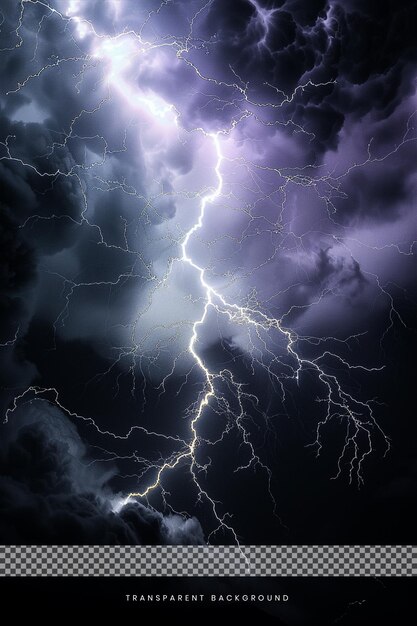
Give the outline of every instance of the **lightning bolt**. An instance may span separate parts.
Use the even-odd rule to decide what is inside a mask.
[[[78,39],[92,41],[89,52],[72,57],[58,58],[21,80],[8,94],[19,92],[43,74],[68,62],[83,62],[78,89],[88,68],[98,63],[105,64],[107,96],[90,110],[83,109],[72,121],[63,139],[50,146],[47,156],[79,137],[74,130],[79,119],[97,113],[108,101],[114,91],[133,109],[150,117],[179,135],[182,130],[180,111],[156,94],[145,93],[125,77],[133,61],[154,50],[170,47],[205,86],[221,86],[236,94],[231,100],[236,112],[229,125],[214,133],[199,126],[186,132],[200,134],[210,146],[214,154],[212,169],[217,184],[203,192],[192,195],[200,203],[196,219],[181,238],[174,240],[180,253],[169,261],[168,268],[162,277],[157,277],[150,262],[129,246],[126,221],[124,227],[125,247],[107,244],[100,227],[88,220],[86,185],[81,176],[104,163],[113,152],[126,150],[126,133],[120,150],[110,150],[104,137],[94,136],[104,145],[102,158],[89,164],[73,164],[67,169],[46,172],[13,153],[13,136],[9,135],[2,144],[5,153],[0,159],[14,162],[54,182],[59,176],[75,178],[82,194],[84,205],[80,220],[67,216],[31,216],[20,227],[25,227],[35,219],[68,219],[80,226],[86,224],[98,232],[100,245],[116,248],[138,259],[152,288],[146,308],[138,313],[131,332],[132,346],[120,348],[119,355],[109,369],[99,376],[107,375],[124,357],[131,358],[132,396],[136,390],[135,370],[142,365],[141,348],[135,336],[140,317],[151,309],[153,296],[167,284],[175,265],[189,266],[198,282],[202,313],[189,322],[190,334],[186,351],[193,364],[183,384],[187,383],[190,372],[197,368],[202,378],[202,390],[189,410],[189,438],[167,436],[136,425],[123,434],[101,429],[94,420],[71,411],[61,402],[58,389],[32,386],[16,396],[5,417],[6,422],[21,404],[41,398],[51,402],[71,417],[89,423],[101,434],[111,438],[127,440],[136,431],[178,444],[179,449],[155,462],[143,458],[136,452],[126,457],[143,464],[144,470],[135,476],[146,486],[123,497],[121,507],[134,497],[145,499],[158,489],[165,500],[164,474],[187,463],[200,502],[204,499],[212,510],[216,525],[209,538],[220,529],[231,534],[238,544],[240,539],[229,521],[230,514],[220,514],[218,504],[202,483],[199,476],[208,472],[211,461],[201,462],[199,455],[201,449],[216,445],[225,438],[232,428],[236,428],[249,458],[236,468],[236,472],[257,466],[266,474],[274,511],[276,504],[271,488],[272,472],[259,456],[246,426],[248,404],[263,416],[267,430],[269,419],[259,407],[259,398],[249,392],[228,366],[217,372],[211,368],[198,349],[203,329],[207,326],[211,312],[231,325],[247,329],[252,374],[257,366],[264,371],[285,402],[287,382],[292,381],[298,387],[304,374],[315,379],[319,389],[317,401],[324,409],[324,416],[317,425],[316,438],[312,445],[320,455],[323,433],[331,420],[345,423],[345,436],[334,478],[339,477],[348,458],[349,482],[363,483],[363,464],[372,451],[374,436],[382,437],[387,454],[391,442],[377,422],[373,399],[364,401],[345,388],[328,364],[333,361],[347,370],[380,371],[384,366],[370,367],[350,363],[336,352],[325,348],[317,357],[305,358],[301,346],[341,341],[345,346],[359,335],[342,340],[332,337],[319,338],[301,336],[286,324],[286,320],[295,309],[319,304],[331,290],[324,290],[316,301],[307,305],[294,305],[277,319],[265,313],[254,292],[244,305],[228,297],[227,290],[216,287],[210,277],[209,268],[199,263],[192,253],[190,244],[204,228],[207,212],[225,197],[225,161],[244,166],[255,189],[260,187],[259,176],[263,173],[279,177],[283,182],[278,187],[283,199],[277,221],[268,223],[266,231],[255,229],[255,235],[264,232],[275,234],[281,232],[287,189],[290,184],[312,189],[325,204],[329,217],[333,222],[335,210],[332,198],[339,193],[341,182],[353,169],[388,157],[414,138],[409,135],[410,119],[402,143],[383,157],[373,157],[368,145],[368,157],[363,163],[351,166],[338,176],[331,174],[313,176],[308,171],[269,167],[224,156],[223,143],[247,117],[266,126],[289,126],[308,136],[313,135],[293,121],[271,121],[262,117],[263,110],[282,109],[307,89],[330,85],[335,81],[317,84],[308,79],[289,95],[266,82],[280,100],[261,104],[249,96],[249,86],[230,68],[237,82],[225,82],[207,75],[186,56],[192,44],[194,23],[212,2],[207,2],[191,17],[189,34],[182,40],[151,42],[143,39],[142,34],[146,24],[168,3],[163,1],[158,10],[149,12],[140,32],[126,30],[111,37],[98,32],[92,23],[81,15],[79,0],[71,0],[63,13],[41,0],[21,0],[18,22],[15,32],[17,49],[24,42],[21,33],[26,5],[40,6],[68,24],[74,24]],[[69,314],[70,302],[75,290],[100,286],[114,287],[143,275],[133,270],[122,274],[114,281],[77,282],[55,272],[56,278],[62,281],[65,305],[53,327],[63,326]],[[227,415],[228,421],[220,437],[214,441],[202,437],[200,426],[208,408]],[[97,175],[94,179],[95,188],[104,191],[118,190],[145,201],[144,213],[152,203],[123,180],[108,180]],[[264,32],[258,46],[266,47],[270,24],[274,11],[264,9],[254,0],[249,1]],[[374,274],[373,279],[390,304],[388,333],[395,319],[405,325],[388,290]],[[179,360],[183,355],[179,354],[159,386],[162,393]],[[283,346],[283,355],[279,357],[270,346],[272,336],[277,337],[276,347]],[[343,247],[349,238],[330,235]],[[236,399],[236,408],[225,396],[222,387]],[[245,231],[237,242],[240,247],[246,238],[254,235]],[[273,260],[278,252],[277,247],[271,256],[252,271]],[[106,450],[108,461],[122,457]],[[257,219],[249,207],[248,214],[251,226]],[[220,107],[231,104],[213,95]],[[414,242],[407,253],[397,246],[399,253],[412,254]],[[147,472],[154,472],[154,479],[147,481]],[[291,236],[302,244],[302,238],[291,232]],[[115,19],[120,5],[114,1]],[[18,330],[15,339],[1,345],[11,345],[17,340]],[[167,196],[162,188],[159,195]],[[44,19],[39,22],[39,33]]]

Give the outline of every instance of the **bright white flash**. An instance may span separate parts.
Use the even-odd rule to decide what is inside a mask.
[[[91,29],[89,23],[82,19],[79,15],[81,0],[70,0],[70,2],[66,12],[66,15],[72,19],[76,25],[76,30],[79,37],[82,40]]]
[[[128,73],[134,65],[142,62],[146,49],[137,45],[137,41],[127,36],[120,36],[112,38],[106,38],[98,43],[94,48],[93,57],[100,59],[107,65],[106,78],[107,83],[124,99],[129,106],[144,109],[160,122],[176,124],[175,108],[171,104],[167,104],[162,98],[150,90],[145,91],[140,89],[140,86],[132,86],[131,80],[129,80]]]

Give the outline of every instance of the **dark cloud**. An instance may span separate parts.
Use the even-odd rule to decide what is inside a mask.
[[[355,284],[358,290],[367,282],[361,270],[358,262],[353,259],[335,258],[331,255],[331,248],[326,249],[322,249],[318,252],[314,277],[310,282],[319,284],[323,288],[331,286],[333,289],[336,285],[345,286]]]
[[[2,205],[0,216],[0,234],[1,240],[0,244],[1,256],[0,263],[1,267],[0,280],[0,288],[2,295],[15,296],[22,292],[27,284],[34,278],[35,270],[34,268],[35,262],[33,251],[26,242],[19,238],[18,227],[7,208]]]
[[[315,315],[329,324],[329,318],[336,316],[336,326],[340,326],[341,319],[345,317],[355,320],[362,315],[362,306],[373,291],[369,282],[361,269],[360,265],[355,259],[345,256],[330,246],[315,251],[312,255],[304,259],[305,274],[297,282],[293,263],[289,263],[285,269],[285,281],[294,286],[286,293],[274,300],[274,304],[280,312],[284,313],[285,323],[290,325],[299,323],[303,324],[303,316]],[[338,300],[342,302],[340,312],[336,314],[333,308]],[[343,324],[347,329],[348,323],[344,320]],[[323,327],[320,332],[325,332]],[[313,303],[314,307],[309,309]]]
[[[324,85],[299,91],[294,99],[284,106],[285,115],[300,122],[304,129],[315,134],[315,147],[318,152],[336,146],[345,115],[363,115],[371,111],[391,112],[413,88],[409,75],[411,66],[416,60],[416,49],[411,26],[416,20],[416,7],[414,2],[407,2],[395,7],[393,3],[355,2],[265,2],[251,3],[246,0],[239,2],[214,2],[202,27],[206,37],[216,35],[216,45],[209,47],[213,68],[218,79],[232,83],[237,80],[228,66],[232,67],[248,86],[248,92],[252,99],[280,103],[266,83],[290,95],[299,84],[333,82],[333,86]],[[259,15],[262,11],[268,16],[267,28]]]
[[[338,216],[346,216],[351,223],[359,213],[363,219],[372,221],[378,218],[384,221],[390,221],[398,218],[405,203],[410,196],[411,189],[407,180],[403,177],[399,176],[396,167],[385,168],[385,175],[382,179],[379,172],[369,168],[352,173],[349,182],[349,195],[345,202],[338,202]]]
[[[185,520],[176,515],[165,516],[138,503],[133,501],[116,512],[112,510],[122,500],[122,496],[113,493],[108,483],[116,470],[107,464],[93,465],[75,428],[58,410],[41,403],[40,407],[27,409],[26,414],[16,418],[5,430],[0,453],[0,507],[2,511],[0,526],[0,542],[20,544],[159,544],[163,543],[178,544],[203,543],[204,539],[200,525],[195,518]]]

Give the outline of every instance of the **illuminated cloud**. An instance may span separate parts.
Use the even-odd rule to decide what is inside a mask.
[[[4,330],[5,410],[9,425],[25,402],[52,403],[80,430],[79,436],[118,468],[110,480],[115,511],[131,510],[133,496],[161,510],[187,511],[198,516],[210,540],[236,541],[256,531],[239,492],[241,480],[248,480],[265,519],[280,511],[282,464],[275,447],[282,436],[312,456],[320,452],[326,475],[362,487],[368,469],[390,450],[391,430],[374,400],[376,381],[388,381],[391,358],[386,344],[395,332],[405,332],[411,317],[406,298],[415,289],[411,261],[416,248],[412,229],[415,180],[414,82],[415,52],[406,26],[413,9],[407,5],[394,16],[396,29],[404,33],[401,44],[393,34],[389,13],[375,11],[373,3],[228,1],[176,2],[40,2],[5,3],[1,68],[5,77],[0,120],[0,175],[3,191],[6,270],[4,274]],[[176,516],[163,540],[187,531]],[[295,422],[300,425],[298,435],[289,432]]]

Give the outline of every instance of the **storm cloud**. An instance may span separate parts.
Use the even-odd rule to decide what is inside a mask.
[[[192,544],[204,543],[201,527],[195,518],[184,519],[177,515],[164,515],[133,501],[122,507],[123,495],[113,493],[108,484],[117,467],[107,464],[94,464],[74,427],[60,411],[41,402],[40,406],[27,408],[5,432],[1,445],[0,468],[0,505],[2,512],[0,527],[0,542],[20,544],[121,544]]]
[[[357,397],[356,409],[376,397],[380,406],[360,426],[372,423],[372,452],[364,429],[357,436],[370,477],[369,503],[396,488],[410,490],[400,458],[404,452],[408,467],[415,468],[415,454],[408,446],[411,419],[406,386],[414,341],[416,276],[415,267],[416,134],[415,130],[416,4],[411,1],[262,0],[160,1],[24,2],[4,1],[1,8],[0,181],[0,296],[1,312],[0,357],[3,414],[22,400],[2,429],[1,541],[20,543],[201,543],[203,531],[196,519],[164,514],[164,493],[153,494],[150,507],[132,501],[118,511],[115,501],[151,480],[162,459],[172,459],[190,443],[190,422],[207,387],[189,348],[193,332],[198,331],[195,347],[215,374],[217,396],[204,412],[197,448],[197,477],[220,505],[219,518],[230,512],[240,538],[259,541],[258,517],[265,521],[263,542],[349,540],[349,531],[361,540],[357,521],[367,505],[351,488],[359,466],[353,445],[343,446],[355,426],[335,413],[326,425],[321,460],[315,460],[318,428],[326,416],[323,379],[317,376],[317,363],[344,385],[345,398]],[[218,526],[211,502],[195,491],[195,478],[180,465],[163,482],[175,510],[190,512],[201,521],[205,537]],[[210,198],[201,229],[194,230],[187,249],[197,267],[205,268],[204,279],[233,306],[227,313],[209,306],[202,325],[205,295],[201,275],[185,261],[181,243],[198,219],[203,198]],[[346,520],[340,501],[333,518],[325,501],[334,486],[326,487],[318,512],[311,497],[338,469],[353,520]],[[255,330],[236,309],[256,310],[255,320],[276,319],[269,332]],[[241,488],[242,468],[246,468],[247,492],[258,494],[259,501],[249,503]],[[397,527],[388,517],[380,538],[391,540]],[[311,526],[300,523],[300,501],[309,509]],[[244,426],[252,439],[256,458],[240,438]],[[387,461],[385,432],[398,438]],[[285,484],[297,483],[301,498],[296,503]],[[283,525],[275,523],[276,501],[281,503]],[[29,407],[35,387],[46,391]],[[374,468],[386,461],[382,479]],[[58,397],[67,412],[51,405]],[[228,542],[227,532],[212,539]]]

